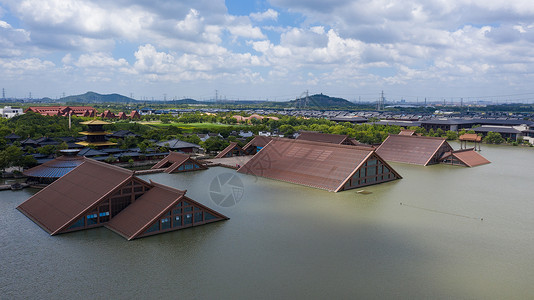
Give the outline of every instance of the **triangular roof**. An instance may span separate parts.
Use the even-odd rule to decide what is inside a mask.
[[[190,148],[200,148],[200,146],[196,144],[191,143],[179,140],[180,139],[173,139],[171,140],[165,141],[157,143],[158,146],[163,147],[167,147],[166,144],[168,144],[168,148],[171,149]]]
[[[490,163],[490,161],[485,158],[477,152],[472,148],[470,149],[466,149],[458,150],[447,153],[442,157],[442,161],[447,159],[451,157],[451,156],[464,165],[468,167],[473,167],[481,165]]]
[[[170,152],[168,155],[150,169],[158,169],[163,168],[167,166],[164,172],[169,173],[175,172],[177,170],[183,165],[189,163],[199,166],[196,168],[190,170],[208,169],[202,164],[188,155],[183,153],[175,152]],[[189,171],[188,169],[183,171]]]
[[[444,138],[434,137],[413,136],[401,135],[389,135],[386,139],[376,150],[376,151],[381,157],[387,161],[406,163],[426,166],[431,163],[437,163],[443,153],[453,150]]]
[[[6,136],[5,135],[5,139],[9,139],[14,140],[21,138],[21,137],[15,134],[16,133],[12,133],[10,134]]]
[[[152,188],[125,209],[108,223],[106,227],[116,232],[129,240],[143,236],[146,232],[148,228],[169,212],[181,201],[185,201],[192,204],[195,208],[199,208],[204,211],[207,211],[218,218],[212,221],[227,220],[227,217],[210,209],[203,205],[185,196],[186,191],[183,191],[159,184],[155,183],[151,181]]]
[[[221,158],[229,156],[240,156],[245,155],[245,153],[241,147],[239,146],[237,142],[231,142],[228,146],[219,153],[215,158]],[[237,153],[237,155],[233,155],[235,154],[236,151]]]
[[[249,151],[251,147],[263,147],[267,145],[271,140],[273,138],[264,136],[257,135],[245,145],[242,149],[247,152]]]
[[[298,137],[295,139],[300,140],[304,140],[320,142],[338,144],[352,144],[352,143],[348,135],[330,134],[323,133],[311,131],[302,131]]]
[[[393,178],[382,181],[388,181],[401,178],[391,167],[376,154],[373,148],[298,140],[275,138],[263,148],[249,161],[237,171],[241,173],[269,178],[337,192],[344,189],[348,180],[371,158],[379,161],[395,174]]]
[[[56,234],[66,228],[73,222],[82,216],[102,199],[109,195],[128,181],[132,179],[134,173],[128,170],[90,159],[86,159],[82,164],[40,191],[21,204],[17,208],[27,216],[52,235]]]
[[[400,131],[399,134],[400,135],[404,135],[411,136],[415,135],[415,130],[410,130],[404,129]]]

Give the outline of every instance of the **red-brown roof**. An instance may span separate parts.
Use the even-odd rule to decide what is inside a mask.
[[[177,152],[170,152],[170,153],[150,169],[158,169],[167,166],[164,172],[171,173],[175,171],[182,165],[187,162],[200,166],[197,169],[208,169],[202,164],[188,155],[183,153]]]
[[[93,107],[87,106],[45,106],[39,107],[33,106],[26,109],[25,112],[32,111],[38,113],[42,115],[52,115],[67,116],[70,112],[75,115],[80,116],[94,116],[96,111]]]
[[[478,134],[471,134],[468,133],[461,135],[459,138],[460,141],[467,141],[476,142],[480,142],[482,141],[482,137],[477,135]]]
[[[34,195],[17,207],[18,209],[52,235],[58,233],[73,221],[77,219],[102,199],[111,193],[117,188],[132,178],[133,172],[125,169],[90,159],[86,159],[82,164]]]
[[[237,171],[241,173],[269,178],[337,192],[343,189],[344,185],[369,158],[374,157],[382,161],[372,148],[299,140],[279,139],[272,139],[272,141],[257,153],[254,157]],[[396,179],[401,177],[395,172]],[[392,168],[388,166],[394,173]]]
[[[241,147],[239,146],[237,142],[231,142],[228,146],[219,153],[215,158],[221,158],[226,157],[229,153],[230,155],[231,156],[238,156],[245,155],[245,153]],[[232,152],[237,151],[238,153],[237,155],[233,155],[234,153]]]
[[[181,201],[186,201],[194,206],[208,211],[219,218],[218,220],[224,220],[228,219],[226,216],[214,211],[203,205],[185,196],[186,191],[183,191],[159,184],[155,183],[151,181],[152,188],[133,203],[126,208],[118,215],[109,222],[106,227],[118,233],[129,240],[139,237],[153,224],[161,218],[165,214],[171,210],[175,205]]]
[[[413,136],[399,135],[389,135],[383,143],[378,147],[376,151],[381,157],[387,161],[391,161],[398,162],[421,165],[425,166],[432,163],[437,163],[442,154],[453,150],[444,138],[434,137]]]
[[[469,167],[473,167],[481,165],[490,163],[490,161],[485,158],[477,152],[472,147],[471,149],[467,149],[459,150],[448,153],[444,156],[442,160],[443,160],[452,155],[455,158],[466,166]]]
[[[347,135],[329,134],[317,132],[309,131],[302,131],[298,137],[295,139],[299,140],[303,140],[321,142],[326,143],[341,144],[345,143],[346,144],[347,142],[352,143]]]
[[[249,151],[251,147],[263,147],[267,145],[271,140],[272,138],[264,136],[261,136],[257,135],[243,147],[244,152],[245,151]]]
[[[415,130],[409,130],[403,129],[405,130],[401,130],[399,133],[399,135],[405,135],[410,136],[415,135]]]

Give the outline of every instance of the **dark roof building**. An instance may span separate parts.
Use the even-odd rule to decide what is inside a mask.
[[[228,146],[219,153],[215,158],[231,157],[236,156],[242,156],[246,155],[245,151],[239,146],[237,142],[231,142]]]
[[[181,172],[193,171],[207,169],[203,164],[192,158],[188,155],[183,153],[175,152],[170,152],[167,156],[150,169],[158,169],[165,168],[164,172],[168,173]]]
[[[240,173],[247,174],[304,185],[336,192],[403,178],[371,148],[300,140],[281,139],[276,138],[269,143],[250,160],[237,171]]]
[[[337,123],[341,122],[360,123],[365,123],[369,120],[367,118],[357,117],[358,116],[350,117],[345,116],[341,117],[334,117],[330,118],[330,121],[339,122]]]
[[[80,150],[60,150],[62,155],[55,159],[49,161],[37,166],[27,170],[23,171],[23,174],[31,178],[33,178],[42,183],[49,183],[63,176],[81,164],[85,161],[85,157],[77,155]]]
[[[375,150],[381,157],[387,161],[399,162],[426,166],[426,165],[439,163],[440,159],[445,152],[453,151],[452,147],[448,144],[444,138],[434,137],[413,136],[401,135],[389,135],[387,139]]]
[[[348,135],[328,134],[318,132],[308,131],[302,131],[296,139],[301,140],[313,141],[325,143],[339,144],[350,145],[354,145]]]
[[[160,147],[165,147],[169,149],[170,150],[178,151],[186,153],[190,153],[198,151],[199,148],[200,150],[200,146],[196,144],[191,143],[179,140],[180,139],[174,139],[172,140],[160,142],[156,144]]]
[[[456,165],[469,167],[473,167],[481,165],[491,163],[488,160],[474,150],[474,148],[466,149],[449,152],[444,154],[441,161],[446,164]]]
[[[91,228],[104,226],[108,227],[129,239],[164,232],[226,219],[228,218],[195,202],[185,196],[185,192],[142,180],[134,176],[134,172],[104,163],[86,159],[82,164],[34,195],[17,207],[24,214],[46,231],[52,235]],[[111,223],[125,208],[129,208],[124,216]],[[199,211],[193,208],[200,207]],[[196,212],[203,213],[197,216]]]
[[[519,137],[523,135],[522,131],[519,130],[512,127],[500,126],[481,126],[479,127],[473,128],[470,130],[474,130],[477,134],[479,133],[485,136],[490,132],[499,133],[503,138],[507,139],[509,138],[513,140],[517,140],[518,138]]]

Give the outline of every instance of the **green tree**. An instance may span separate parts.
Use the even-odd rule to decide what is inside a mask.
[[[484,139],[484,142],[491,144],[500,144],[504,142],[505,141],[502,137],[500,133],[492,132],[488,132],[488,133]]]

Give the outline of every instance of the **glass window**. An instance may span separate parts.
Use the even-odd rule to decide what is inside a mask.
[[[181,171],[185,170],[184,169],[184,166],[182,165],[183,166],[179,166],[178,170]]]
[[[182,226],[181,217],[182,216],[174,216],[173,221],[172,227],[173,226],[174,227],[178,227]]]
[[[171,216],[171,211],[169,211],[164,215],[167,216]]]
[[[185,202],[182,202],[184,206],[186,206],[191,205],[189,203],[184,201]]]
[[[208,212],[205,212],[205,221],[216,219],[217,219],[219,218],[214,215]]]
[[[367,176],[375,176],[376,174],[376,167],[372,166],[374,167],[371,167],[367,168]]]
[[[190,212],[194,209],[193,208],[192,206],[187,206],[189,207],[185,207],[184,210],[186,212]]]
[[[159,230],[159,221],[157,222],[155,222],[150,228],[146,230],[146,233],[157,231]]]
[[[184,225],[192,224],[192,219],[193,219],[191,214],[186,214],[184,217]]]
[[[194,210],[197,211],[201,211],[201,208],[197,207],[194,207]]]
[[[69,229],[79,228],[80,227],[84,227],[84,218],[80,218],[80,219],[70,226]]]
[[[170,218],[165,218],[161,219],[161,230],[169,229],[171,226]]]
[[[141,186],[137,187],[134,187],[134,192],[142,192],[143,191],[143,187]]]
[[[369,161],[368,159],[367,165],[370,166],[375,165],[377,164],[377,160],[375,159],[370,159]]]
[[[175,209],[172,211],[173,215],[178,215],[182,213],[182,209]]]
[[[203,222],[203,213],[201,212],[195,212],[194,215],[194,222],[197,223]]]
[[[87,226],[89,226],[94,225],[98,223],[97,216],[97,214],[89,214],[91,215],[87,215]]]

